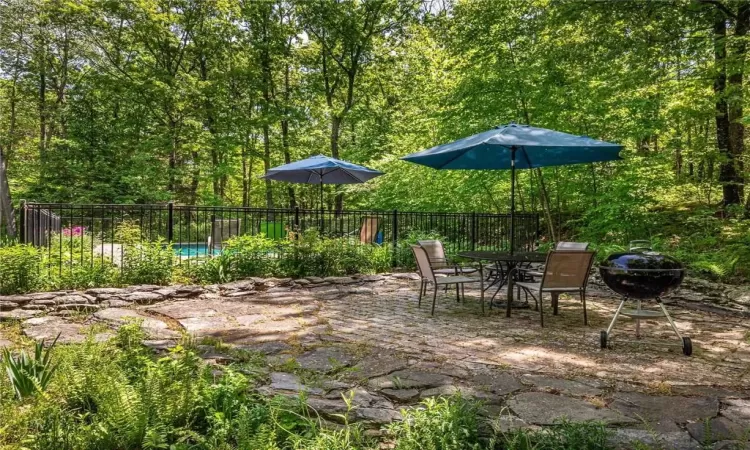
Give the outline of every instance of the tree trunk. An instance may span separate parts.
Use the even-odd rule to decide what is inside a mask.
[[[730,154],[734,172],[734,176],[732,180],[732,195],[736,196],[738,205],[744,201],[744,166],[743,162],[744,146],[743,99],[743,87],[744,67],[747,45],[745,40],[750,26],[750,2],[744,1],[739,4],[735,25],[734,36],[731,47],[731,71],[728,77],[728,105]],[[750,212],[750,201],[747,205],[747,212]]]
[[[287,165],[291,162],[291,158],[289,148],[289,112],[290,90],[290,71],[289,62],[286,63],[284,75],[284,94],[283,99],[284,103],[283,108],[283,113],[281,123],[281,135],[284,160]],[[288,186],[289,207],[293,209],[296,207],[295,191],[291,184]]]
[[[715,104],[715,112],[717,143],[718,150],[722,158],[720,165],[719,181],[722,185],[724,206],[740,203],[739,187],[737,183],[738,176],[734,159],[734,155],[730,147],[730,123],[727,100],[726,41],[727,20],[723,12],[717,9],[715,12],[713,28],[714,32],[714,56],[716,69],[716,74],[713,87],[716,99]]]
[[[338,159],[339,157],[339,150],[340,128],[342,120],[340,116],[336,115],[332,115],[331,131],[330,142],[332,157]],[[340,193],[335,196],[335,210],[337,213],[343,211],[343,194]]]
[[[205,115],[204,124],[206,128],[211,136],[211,145],[210,149],[212,166],[212,185],[214,197],[223,202],[222,194],[221,177],[216,174],[221,162],[217,143],[213,104],[209,95],[205,95],[204,106]],[[206,85],[208,81],[208,65],[206,56],[202,54],[199,56],[200,78]]]
[[[38,101],[39,121],[39,154],[41,170],[42,174],[44,174],[46,164],[47,134],[47,119],[46,96],[46,61],[40,62],[39,83]]]
[[[537,175],[539,181],[540,191],[540,200],[542,204],[542,209],[547,223],[550,236],[553,242],[557,242],[557,236],[554,224],[552,219],[548,193],[542,172],[540,168],[536,168],[535,171]]]
[[[241,156],[242,170],[242,207],[249,207],[249,185],[248,162],[248,138],[246,137],[243,144]]]
[[[0,147],[0,208],[2,211],[2,217],[5,221],[6,225],[7,234],[9,238],[14,238],[16,234],[15,217],[7,175],[4,151],[2,147]]]
[[[288,134],[289,130],[289,122],[286,118],[281,121],[282,141],[282,145],[284,157],[285,164],[289,164],[291,162],[291,158],[289,150]],[[288,188],[289,206],[292,209],[296,207],[296,203],[295,192],[294,188],[290,184]]]
[[[177,135],[177,125],[174,119],[170,118],[169,120],[169,124],[171,140],[171,145],[169,158],[169,162],[168,185],[167,189],[174,198],[176,187],[176,164],[179,142]]]
[[[271,166],[270,137],[269,135],[270,131],[267,123],[263,125],[264,154],[264,169],[266,173],[270,170]],[[269,210],[274,208],[273,194],[272,187],[270,179],[265,179],[265,183],[266,205]]]

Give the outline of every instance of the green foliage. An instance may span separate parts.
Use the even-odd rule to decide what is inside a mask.
[[[285,275],[294,277],[315,276],[339,276],[360,273],[376,273],[388,271],[390,267],[390,253],[387,245],[368,244],[364,245],[353,237],[331,238],[323,237],[314,229],[298,235],[297,239],[290,240],[287,248],[280,262],[280,269]]]
[[[140,448],[205,449],[289,449],[312,450],[373,448],[358,425],[348,425],[342,430],[327,430],[315,415],[309,415],[299,400],[283,398],[263,398],[251,393],[254,381],[228,367],[218,376],[191,350],[178,346],[166,356],[158,358],[140,343],[144,336],[136,322],[121,328],[111,341],[100,343],[90,339],[83,343],[56,347],[41,356],[48,368],[50,358],[59,364],[55,376],[44,380],[46,387],[45,395],[25,397],[21,400],[5,394],[11,386],[7,380],[0,380],[0,445],[4,448],[53,449],[67,450]]]
[[[416,264],[413,253],[410,246],[416,244],[421,240],[441,240],[444,244],[445,248],[448,241],[438,233],[433,231],[429,231],[411,230],[402,238],[397,243],[395,259],[395,265],[398,267],[408,269],[416,269]],[[452,255],[445,255],[450,258]]]
[[[142,232],[139,225],[130,221],[122,221],[115,227],[114,234],[112,241],[120,244],[131,245],[138,245],[142,240]]]
[[[123,284],[153,284],[162,285],[167,284],[171,281],[174,267],[175,257],[174,253],[171,247],[161,240],[153,242],[142,242],[135,244],[129,244],[124,246],[122,261],[122,274],[121,279]]]
[[[287,239],[270,239],[261,234],[240,236],[229,239],[220,254],[193,265],[190,270],[191,275],[200,282],[224,282],[248,277],[283,276],[299,277],[310,276],[336,276],[363,273],[381,273],[390,269],[391,253],[388,246],[374,245],[364,245],[352,238],[322,238],[317,231],[311,230],[304,233],[292,235]]]
[[[502,434],[503,448],[507,450],[605,450],[611,448],[606,442],[611,432],[607,430],[605,424],[594,422],[575,423],[567,421],[562,421],[554,426],[543,430],[528,430],[523,428]]]
[[[478,433],[478,404],[458,396],[446,398],[431,398],[424,400],[421,407],[402,411],[404,421],[392,424],[387,428],[396,441],[395,450],[419,450],[423,449],[440,450],[458,450],[481,449]]]
[[[211,282],[224,282],[231,281],[245,277],[258,276],[258,277],[279,275],[278,255],[286,244],[286,240],[273,240],[261,234],[254,235],[242,235],[229,239],[220,253],[213,257],[200,261],[193,261],[189,270],[191,276],[200,282],[206,283]]]
[[[39,250],[30,245],[12,245],[12,246],[0,248],[0,293],[6,295],[33,291],[41,287],[43,283],[40,268],[42,257]]]
[[[18,356],[14,356],[8,348],[2,349],[2,365],[6,370],[9,380],[18,399],[21,400],[37,393],[44,392],[49,384],[56,369],[56,365],[52,363],[50,353],[59,338],[59,334],[46,350],[44,347],[44,339],[35,344],[33,358],[29,356],[25,350],[22,350]]]

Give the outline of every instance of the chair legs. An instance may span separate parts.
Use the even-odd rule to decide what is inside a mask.
[[[588,325],[587,312],[587,307],[586,303],[585,290],[581,290],[581,301],[583,305],[584,323],[585,327],[586,326]]]
[[[437,293],[438,287],[436,283],[435,286],[433,293],[433,298],[432,302],[431,315],[434,316],[434,315],[436,300]]]
[[[421,307],[421,301],[424,294],[425,296],[426,290],[426,284],[425,280],[420,280],[419,294],[418,303],[418,307]]]

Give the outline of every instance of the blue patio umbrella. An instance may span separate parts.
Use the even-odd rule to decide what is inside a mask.
[[[511,227],[510,251],[514,251],[515,177],[516,168],[524,169],[615,160],[621,159],[619,155],[622,145],[609,143],[584,136],[579,136],[547,129],[511,123],[507,125],[498,126],[490,130],[405,156],[403,160],[438,169],[464,169],[468,170],[511,169]]]
[[[318,155],[270,169],[261,178],[295,183],[314,184],[320,185],[320,198],[321,210],[323,207],[323,184],[352,184],[363,183],[384,173],[382,172],[348,162],[322,155]]]

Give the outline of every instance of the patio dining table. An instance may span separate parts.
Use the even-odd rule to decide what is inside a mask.
[[[491,309],[495,298],[504,285],[509,281],[509,277],[512,271],[516,267],[526,265],[533,263],[542,263],[546,261],[547,254],[540,252],[515,252],[513,253],[501,251],[466,251],[457,253],[458,257],[475,260],[479,265],[479,272],[481,283],[480,288],[483,304],[484,296],[484,292],[497,285],[497,288],[490,299],[489,304]],[[484,262],[495,263],[498,269],[488,285],[484,287]]]

